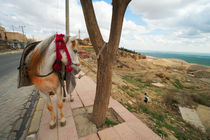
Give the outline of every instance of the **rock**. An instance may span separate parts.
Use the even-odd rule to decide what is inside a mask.
[[[129,100],[128,103],[131,105],[133,105],[132,101]]]
[[[152,86],[160,88],[165,88],[165,85],[164,85],[160,83],[151,83]]]
[[[185,120],[187,122],[188,122],[193,125],[197,127],[198,128],[199,128],[204,132],[205,132],[205,128],[202,123],[198,115],[196,110],[184,107],[180,107],[179,105],[179,108],[181,115],[184,121]]]

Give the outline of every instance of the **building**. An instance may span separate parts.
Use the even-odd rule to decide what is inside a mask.
[[[2,39],[5,35],[5,28],[0,26],[0,39]]]
[[[7,37],[7,40],[16,40],[20,42],[27,42],[27,38],[26,35],[23,34],[18,32],[5,32]]]
[[[4,44],[6,43],[7,44],[11,46],[16,49],[17,48],[24,48],[27,42],[27,38],[26,35],[23,34],[18,32],[6,32],[4,27],[1,27],[0,25],[0,41],[5,43],[3,43]],[[1,45],[2,43],[0,43]]]

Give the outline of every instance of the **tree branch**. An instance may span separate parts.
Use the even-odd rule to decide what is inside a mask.
[[[89,35],[91,42],[92,43],[95,50],[98,55],[99,50],[103,45],[104,44],[104,40],[103,39],[99,28],[97,23],[93,7],[92,0],[80,0],[82,6],[83,12],[85,19],[86,25]]]
[[[125,11],[128,5],[131,0],[114,0],[112,1],[113,9],[112,16],[111,29],[110,33],[109,40],[108,44],[113,44],[108,46],[110,46],[113,47],[108,49],[112,49],[113,54],[112,54],[113,56],[116,52],[118,48],[120,40],[122,28],[123,22]]]

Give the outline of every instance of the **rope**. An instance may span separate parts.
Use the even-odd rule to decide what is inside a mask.
[[[100,56],[104,49],[107,44],[105,41],[102,47],[99,51],[99,52],[96,57],[98,60]],[[81,78],[91,71],[90,68],[87,72],[82,75],[81,73],[78,77],[75,76],[75,78],[81,79]]]

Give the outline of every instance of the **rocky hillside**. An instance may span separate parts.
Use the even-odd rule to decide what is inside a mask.
[[[182,60],[174,59],[153,58],[153,57],[146,56],[127,50],[119,49],[117,56],[117,60],[113,68],[113,82],[112,97],[117,100],[151,128],[159,135],[165,139],[210,139],[210,117],[203,113],[210,111],[210,67],[193,64],[188,63]],[[184,121],[181,116],[179,109],[179,107],[185,107],[197,110],[199,116],[206,129],[206,134],[194,126]],[[81,48],[80,49],[88,52],[88,57],[82,60],[89,66],[83,64],[82,68],[84,72],[88,71],[90,69],[94,70],[88,74],[94,81],[96,78],[96,59],[94,50],[90,47]],[[148,94],[150,98],[149,103],[144,103],[144,93]]]

